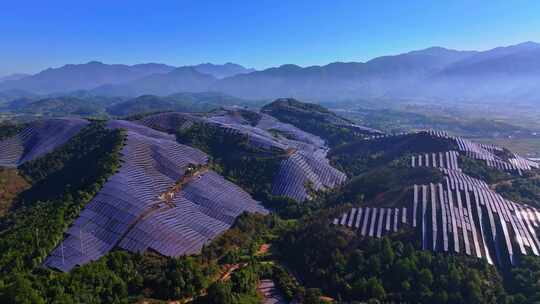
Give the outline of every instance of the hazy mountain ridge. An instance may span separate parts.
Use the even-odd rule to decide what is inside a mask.
[[[0,82],[0,92],[9,89],[18,89],[35,93],[67,92],[77,90],[90,90],[92,94],[114,96],[137,96],[147,94],[164,96],[179,92],[195,92],[214,91],[248,99],[273,99],[285,96],[317,101],[369,98],[400,99],[428,99],[448,101],[494,102],[505,101],[540,102],[539,86],[540,80],[540,45],[531,41],[521,44],[484,51],[461,51],[436,47],[390,56],[377,57],[366,62],[336,62],[321,66],[302,67],[288,64],[257,71],[230,63],[222,65],[204,64],[175,68],[169,66],[152,64],[132,66],[118,65],[106,65],[94,62],[83,65],[68,65],[58,69],[49,69],[21,80]]]
[[[216,78],[220,79],[233,76],[240,74],[244,74],[249,73],[256,71],[255,69],[251,68],[246,68],[238,64],[228,62],[222,65],[209,63],[200,64],[192,66],[191,67],[203,74],[208,74],[213,76]]]
[[[208,91],[209,86],[216,81],[216,78],[208,74],[202,74],[192,67],[179,67],[167,73],[159,74],[154,74],[122,84],[114,85],[104,85],[91,90],[94,94],[101,95],[134,96],[147,94],[160,95],[162,96],[184,91],[189,92],[199,92]]]
[[[0,92],[14,90],[36,94],[45,94],[64,93],[82,90],[93,90],[111,95],[136,95],[157,93],[163,95],[184,91],[183,86],[195,91],[203,91],[218,78],[255,71],[230,62],[223,65],[211,64],[201,64],[192,66],[176,67],[163,64],[152,63],[132,65],[114,64],[106,64],[94,61],[83,64],[68,64],[58,68],[49,68],[34,75],[18,76],[11,76],[6,79],[0,77]]]
[[[2,76],[0,78],[0,82],[9,81],[18,80],[32,75],[28,74],[20,73],[15,73],[10,75]]]
[[[540,78],[537,67],[540,60],[540,44],[529,42],[513,46],[498,48],[482,52],[474,51],[459,51],[435,47],[393,56],[378,57],[365,63],[332,63],[328,65],[302,68],[294,65],[286,65],[244,75],[239,75],[220,81],[215,89],[238,96],[256,98],[286,96],[316,100],[364,98],[417,98],[422,99],[490,101],[522,99],[526,97],[528,101],[540,101],[540,95],[533,94]]]
[[[95,61],[84,64],[70,64],[57,68],[49,68],[35,75],[18,80],[4,82],[0,84],[0,90],[7,89],[18,89],[41,94],[46,94],[58,92],[66,92],[84,89],[91,89],[104,84],[115,84],[129,81],[149,75],[157,73],[163,73],[173,70],[173,67],[161,64],[140,64],[131,66],[119,64],[110,65]]]

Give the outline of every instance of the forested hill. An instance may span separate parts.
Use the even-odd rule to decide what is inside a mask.
[[[109,118],[134,115],[143,113],[167,111],[198,112],[205,112],[217,109],[224,106],[257,106],[256,102],[250,101],[216,92],[202,92],[198,93],[178,92],[167,96],[145,95],[134,97],[109,97],[93,94],[87,91],[77,91],[66,95],[54,96],[30,96],[22,98],[14,98],[8,102],[3,102],[0,97],[0,110],[15,116],[22,115],[35,118],[40,117],[58,117],[69,116]]]
[[[283,302],[314,303],[333,302],[446,303],[527,303],[540,301],[540,293],[536,287],[540,274],[540,204],[539,165],[503,148],[478,143],[435,130],[389,135],[345,119],[323,107],[291,99],[279,99],[257,111],[229,106],[204,113],[166,112],[132,116],[129,120],[46,119],[23,125],[2,124],[0,158],[10,168],[0,168],[0,298],[1,303],[159,303],[169,301],[216,304],[263,303],[270,287]],[[139,100],[144,108],[152,104],[146,100]]]
[[[335,146],[342,143],[362,138],[368,135],[381,134],[378,130],[368,128],[355,124],[351,121],[336,114],[321,106],[316,104],[304,103],[291,98],[285,99],[278,99],[262,108],[261,111],[270,115],[282,121],[293,125],[305,131],[319,136],[327,140],[330,146]]]

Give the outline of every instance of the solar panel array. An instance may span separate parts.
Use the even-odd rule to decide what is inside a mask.
[[[534,161],[522,157],[514,153],[512,153],[506,157],[501,157],[500,155],[505,153],[504,149],[493,145],[481,144],[476,143],[464,138],[450,135],[446,131],[430,130],[425,130],[411,133],[387,134],[370,136],[365,138],[365,140],[377,140],[415,134],[423,134],[434,137],[452,140],[456,144],[458,151],[474,159],[485,161],[488,166],[505,171],[517,173],[521,175],[523,171],[540,168],[540,164]],[[430,166],[425,163],[426,159],[421,156],[413,156],[411,162],[413,166]],[[434,160],[433,164],[437,164],[437,160]]]
[[[159,130],[169,131],[173,131],[177,129],[186,129],[192,126],[194,122],[204,122],[204,118],[198,116],[194,114],[175,112],[167,112],[165,113],[161,113],[155,114],[145,117],[139,121],[139,123],[148,127]]]
[[[141,124],[161,130],[174,130],[179,127],[189,126],[188,121],[192,123],[198,122],[210,125],[232,134],[247,136],[249,144],[258,149],[280,151],[288,158],[281,162],[278,172],[275,172],[272,190],[273,195],[286,196],[301,201],[309,198],[310,188],[314,190],[321,190],[334,187],[344,182],[346,178],[345,174],[332,167],[326,157],[328,149],[324,141],[319,137],[299,129],[289,124],[283,123],[271,116],[263,113],[253,112],[259,118],[257,124],[253,125],[238,112],[233,109],[222,109],[205,116],[180,113],[164,113],[150,116],[140,121]]]
[[[333,224],[350,227],[357,230],[361,236],[379,237],[398,230],[401,226],[411,227],[418,232],[424,250],[451,252],[486,259],[488,263],[501,265],[506,264],[514,265],[519,255],[540,255],[540,210],[526,205],[510,201],[491,189],[487,183],[463,173],[457,162],[457,152],[449,151],[438,153],[426,153],[413,156],[411,160],[411,167],[424,166],[438,168],[444,175],[444,181],[440,183],[432,183],[425,185],[414,185],[412,191],[412,200],[399,208],[376,208],[370,207],[354,208],[333,220]],[[475,147],[493,151],[497,147],[486,147],[475,144]]]
[[[273,280],[267,279],[261,279],[257,288],[262,297],[262,304],[284,304],[288,303],[281,293],[279,289],[275,284]]]
[[[359,207],[361,208],[353,208],[348,212],[344,213],[341,217],[333,220],[333,224],[344,226],[355,229],[362,236],[376,237],[379,238],[383,236],[397,231],[405,224],[407,224],[407,207],[398,208]]]
[[[510,157],[506,159],[498,155],[498,152],[503,152],[502,148],[495,146],[475,143],[467,139],[455,136],[448,135],[446,132],[429,130],[423,132],[432,136],[454,140],[459,147],[459,151],[464,153],[469,157],[480,160],[484,160],[488,166],[502,170],[512,172],[516,172],[521,175],[523,170],[530,170],[534,168],[540,168],[540,164],[522,157],[516,154],[512,153]]]
[[[224,179],[213,171],[207,171],[185,186],[175,197],[170,207],[158,210],[151,216],[144,217],[126,236],[120,243],[120,247],[133,251],[139,252],[146,251],[149,247],[167,256],[176,256],[180,254],[191,254],[199,252],[203,245],[214,238],[227,229],[233,224],[236,217],[245,211],[250,212],[267,213],[262,207],[240,188]]]
[[[26,162],[42,156],[52,151],[66,142],[75,135],[85,126],[89,123],[87,120],[74,118],[67,118],[63,119],[47,119],[32,121],[29,125],[14,136],[0,141],[0,166],[9,167],[16,167]]]
[[[460,170],[458,167],[458,152],[454,151],[446,151],[448,152],[428,153],[411,156],[411,167],[428,167],[449,169],[456,170]]]
[[[162,194],[167,193],[185,176],[186,170],[194,165],[204,165],[208,159],[207,155],[196,149],[177,143],[172,135],[157,131],[141,125],[125,121],[111,121],[108,126],[112,128],[123,128],[127,130],[127,140],[122,152],[122,165],[119,171],[108,180],[98,194],[89,202],[76,220],[66,233],[66,237],[44,262],[46,266],[64,271],[68,271],[74,267],[98,259],[112,249],[118,247],[137,252],[152,249],[166,256],[175,256],[197,252],[208,241],[230,227],[236,217],[244,211],[266,213],[265,209],[241,189],[224,179],[214,172],[206,170],[182,186],[171,201],[164,200]]]

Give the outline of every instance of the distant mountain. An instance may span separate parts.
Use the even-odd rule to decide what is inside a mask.
[[[431,78],[427,84],[416,88],[426,96],[432,96],[445,99],[458,99],[490,102],[501,101],[540,102],[540,96],[538,92],[540,88],[540,44],[530,42],[513,46],[493,49],[485,52],[481,52],[463,60],[447,66]]]
[[[205,64],[200,64],[192,66],[194,69],[203,74],[208,74],[213,76],[216,78],[220,79],[233,76],[240,74],[245,74],[250,73],[256,70],[251,68],[246,68],[240,65],[232,63],[227,63],[222,65],[218,65],[210,63],[203,63]]]
[[[93,61],[85,64],[71,64],[58,68],[45,70],[35,75],[16,74],[0,78],[0,91],[9,90],[22,90],[38,94],[64,93],[72,91],[96,89],[98,93],[102,92],[111,95],[122,95],[135,96],[143,94],[149,94],[168,95],[176,92],[185,91],[197,92],[207,90],[209,83],[219,78],[223,78],[254,71],[237,64],[229,63],[219,65],[207,63],[186,67],[176,68],[168,65],[151,63],[134,65],[130,66],[118,64],[111,65]]]
[[[93,95],[134,97],[147,94],[165,96],[178,92],[189,92],[193,93],[209,91],[219,92],[247,99],[272,99],[287,97],[316,101],[356,100],[361,99],[384,100],[426,100],[468,102],[512,102],[535,103],[540,102],[540,45],[531,41],[525,43],[483,51],[461,51],[435,47],[392,56],[379,57],[366,62],[336,62],[321,66],[300,67],[292,64],[256,71],[231,63],[222,65],[206,64],[175,68],[166,65],[152,64],[130,66],[122,65],[107,65],[96,62],[80,65],[69,65],[56,69],[50,69],[22,79],[0,82],[0,92],[13,89],[42,94],[87,90]]]
[[[167,73],[151,75],[122,84],[114,85],[106,85],[98,87],[91,91],[95,94],[100,95],[127,96],[138,96],[147,94],[164,96],[180,92],[201,92],[208,91],[210,85],[216,81],[216,77],[198,72],[195,68],[189,67],[179,67]]]
[[[322,66],[301,67],[294,65],[286,65],[257,72],[227,78],[219,81],[213,89],[246,98],[274,98],[285,96],[307,99],[324,100],[365,97],[376,97],[383,96],[392,88],[410,85],[450,64],[466,58],[475,53],[436,48],[425,49],[400,55],[379,57],[364,63],[351,62],[347,63],[337,62]]]
[[[71,64],[58,68],[51,68],[43,71],[35,75],[16,80],[11,80],[0,83],[0,91],[11,89],[18,89],[40,94],[46,94],[58,92],[67,92],[71,91],[92,89],[101,85],[124,83],[150,75],[158,73],[166,73],[171,71],[175,68],[162,64],[140,64],[131,66],[118,64],[111,65],[93,61],[85,64]]]
[[[458,69],[461,67],[472,66],[478,63],[485,62],[496,59],[511,55],[523,53],[540,49],[540,44],[533,42],[527,42],[519,44],[505,47],[499,47],[489,50],[482,52],[475,52],[473,56],[469,56],[446,68],[445,70],[449,70]]]
[[[424,99],[450,101],[501,102],[505,101],[531,103],[540,102],[540,44],[529,42],[481,52],[475,51],[458,51],[436,47],[394,56],[379,57],[364,63],[334,63],[323,66],[301,67],[294,65],[286,65],[257,72],[226,78],[216,83],[212,89],[245,98],[271,98],[283,96],[321,101],[374,98],[395,100],[400,99]]]
[[[30,76],[30,74],[15,73],[15,74],[8,75],[1,77],[0,78],[0,82],[7,81],[17,80]]]

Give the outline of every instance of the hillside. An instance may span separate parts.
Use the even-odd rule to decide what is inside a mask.
[[[144,95],[115,104],[105,109],[110,115],[121,116],[128,116],[138,114],[154,112],[167,111],[198,112],[205,112],[219,108],[223,106],[244,105],[250,104],[248,101],[238,98],[218,93],[208,92],[200,93],[178,93],[163,97],[151,95]]]
[[[257,111],[228,106],[203,113],[169,112],[131,116],[129,120],[88,121],[76,118],[44,119],[24,125],[6,125],[1,141],[2,174],[11,177],[8,183],[0,179],[2,210],[6,215],[0,218],[1,281],[0,300],[11,303],[15,298],[37,303],[60,301],[125,303],[131,301],[193,300],[198,303],[261,302],[261,291],[272,285],[288,301],[319,303],[320,297],[354,301],[469,303],[501,302],[518,303],[537,298],[537,291],[530,289],[540,272],[538,188],[539,165],[505,149],[476,142],[436,130],[389,134],[357,125],[323,107],[290,99],[278,99]]]
[[[255,184],[260,183],[265,184],[271,180],[271,188],[257,194],[266,200],[268,195],[289,197],[298,201],[304,201],[312,196],[311,191],[318,191],[334,187],[342,183],[345,177],[342,173],[330,166],[325,156],[327,148],[321,138],[303,131],[291,125],[280,122],[271,116],[241,109],[232,108],[215,111],[203,116],[196,116],[179,113],[166,113],[149,116],[141,120],[141,123],[154,128],[175,133],[180,142],[193,145],[209,152],[212,156],[224,170],[235,174],[228,178],[250,180],[252,170],[247,162],[250,157],[242,157],[243,154],[258,156],[271,157],[279,164],[257,166],[257,159],[253,159],[254,168],[263,169],[262,176],[252,179],[250,189]],[[244,171],[238,168],[242,166]],[[260,188],[261,184],[254,188]]]
[[[119,247],[132,252],[141,252],[151,249],[165,256],[175,256],[198,253],[207,241],[216,237],[234,223],[235,218],[245,211],[265,213],[264,209],[246,193],[214,172],[205,168],[207,156],[198,150],[177,144],[172,136],[124,121],[110,121],[109,128],[127,129],[127,138],[122,153],[123,164],[119,171],[109,179],[95,198],[89,202],[67,233],[67,238],[45,259],[45,265],[65,271],[99,258],[115,247]],[[94,244],[87,250],[71,246],[76,243]],[[150,171],[144,168],[148,165],[154,169]],[[111,226],[112,221],[120,224]]]
[[[106,114],[103,108],[111,101],[105,98],[101,100],[94,102],[73,97],[60,97],[56,98],[48,98],[36,100],[16,100],[8,105],[7,109],[12,112],[27,114],[50,116],[64,116],[68,115],[87,116],[97,116]]]
[[[293,125],[305,131],[319,136],[328,140],[328,145],[333,146],[355,139],[375,134],[382,134],[380,131],[368,128],[355,124],[349,120],[339,116],[325,108],[319,105],[303,103],[293,99],[277,99],[277,100],[263,107],[261,111],[270,115],[282,121]]]
[[[28,125],[17,133],[0,141],[0,166],[4,166],[9,167],[18,166],[26,162],[40,157],[52,151],[66,142],[80,131],[89,122],[81,119],[71,118],[73,119],[53,119],[41,121],[36,121]]]
[[[124,97],[111,97],[96,95],[88,91],[77,91],[65,96],[57,96],[49,97],[35,96],[27,98],[17,98],[5,104],[3,110],[12,115],[25,115],[29,117],[59,117],[70,116],[91,117],[128,116],[153,112],[170,111],[197,112],[205,112],[225,106],[256,106],[258,103],[215,92],[207,92],[195,93],[179,92],[166,96],[144,95],[132,98]]]

